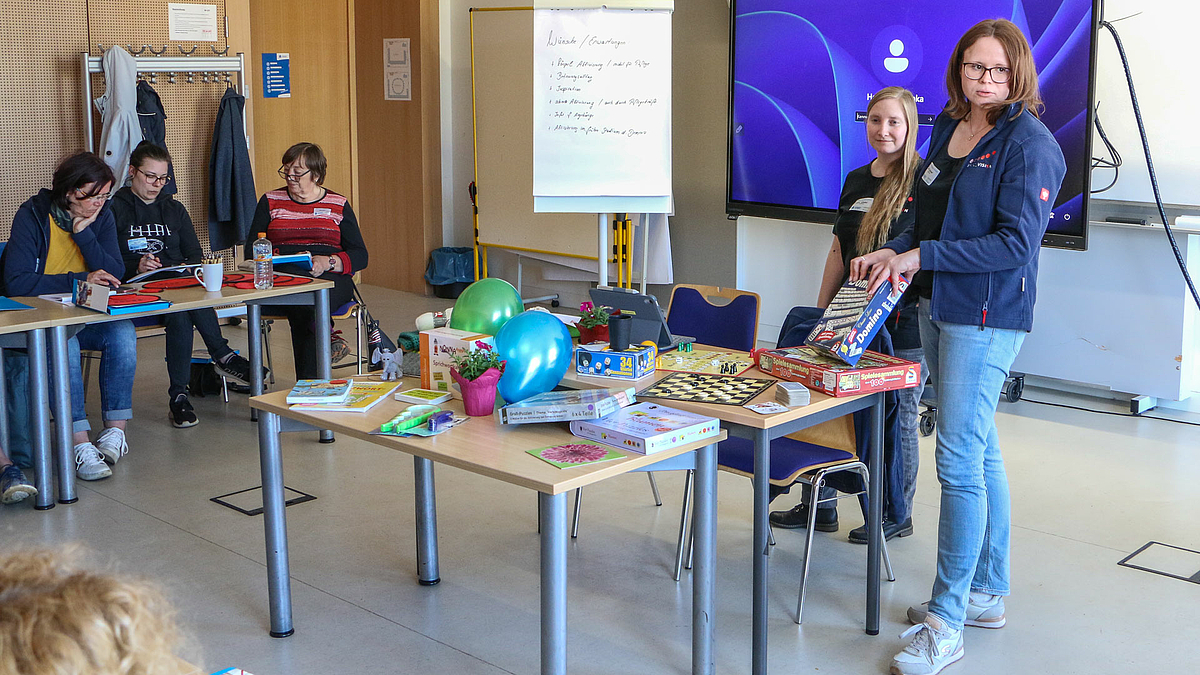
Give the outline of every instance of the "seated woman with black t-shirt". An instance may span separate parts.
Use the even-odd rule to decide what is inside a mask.
[[[844,182],[833,232],[834,238],[825,264],[817,305],[825,309],[849,276],[849,261],[865,252],[873,251],[904,229],[899,223],[921,159],[916,150],[917,117],[914,97],[908,90],[898,87],[887,87],[874,95],[868,105],[866,126],[868,142],[878,155],[871,162],[850,172]],[[918,405],[923,389],[923,381],[918,387],[898,390],[904,494],[893,496],[907,516],[899,521],[885,520],[884,532],[886,539],[912,534],[911,514],[918,464]],[[896,356],[924,365],[915,303],[904,303],[887,322]],[[771,525],[784,528],[802,528],[807,526],[808,510],[805,500],[792,509],[770,513]],[[835,502],[826,502],[817,510],[815,530],[831,532],[839,529]],[[864,526],[849,532],[850,542],[866,544],[868,534]],[[832,488],[822,488],[822,498],[834,496]]]

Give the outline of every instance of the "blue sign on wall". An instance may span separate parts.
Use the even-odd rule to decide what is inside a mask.
[[[262,53],[263,98],[290,98],[291,94],[290,87],[290,53]]]

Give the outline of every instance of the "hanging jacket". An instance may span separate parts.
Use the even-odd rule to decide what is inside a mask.
[[[43,189],[21,206],[14,217],[9,239],[0,258],[0,294],[7,296],[28,296],[72,291],[75,279],[86,279],[87,273],[69,273],[49,275],[44,273],[50,238],[50,209],[52,201],[49,190]],[[89,271],[103,269],[119,279],[125,268],[119,250],[114,217],[110,206],[106,203],[95,221],[81,232],[72,234],[71,238],[79,248]]]
[[[246,99],[230,87],[222,97],[214,128],[210,161],[210,187],[208,217],[210,250],[215,252],[246,241],[255,212],[257,200],[245,132],[243,113]]]
[[[165,110],[159,96],[150,84],[143,80],[139,80],[136,86],[137,112],[143,139],[166,149]],[[175,195],[177,191],[173,164],[169,164],[168,173],[170,179],[163,187],[159,194]]]
[[[120,251],[125,263],[124,274],[119,278],[126,279],[138,275],[138,265],[145,252],[155,255],[164,267],[186,264],[196,264],[202,261],[203,251],[186,208],[172,197],[161,192],[152,204],[146,204],[128,187],[124,187],[115,194],[109,203],[115,220]],[[135,240],[134,251],[130,245],[130,239]]]
[[[102,63],[106,82],[106,92],[94,102],[102,118],[102,129],[99,154],[112,170],[119,184],[123,183],[128,173],[129,155],[142,139],[142,133],[137,114],[136,69],[136,60],[122,48],[114,46],[105,52]]]

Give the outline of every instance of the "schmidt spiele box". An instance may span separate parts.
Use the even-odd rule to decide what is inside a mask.
[[[756,351],[755,358],[761,371],[785,380],[799,382],[814,390],[836,397],[915,387],[923,376],[918,363],[871,351],[865,351],[858,360],[857,366],[850,366],[840,360],[822,353],[808,346]]]

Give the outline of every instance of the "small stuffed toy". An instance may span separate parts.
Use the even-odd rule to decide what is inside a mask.
[[[379,377],[385,381],[398,380],[402,377],[401,368],[404,357],[404,351],[398,348],[395,352],[386,349],[376,348],[372,355],[371,359],[372,363],[382,363],[383,370]]]

